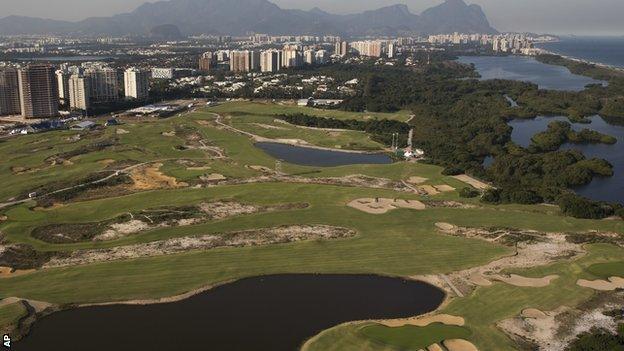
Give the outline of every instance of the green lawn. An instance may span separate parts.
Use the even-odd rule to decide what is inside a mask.
[[[409,326],[398,327],[394,328],[381,325],[371,325],[360,328],[360,333],[364,336],[383,345],[391,346],[401,350],[411,350],[416,351],[424,349],[433,344],[452,339],[468,339],[472,333],[467,328],[456,326],[450,326],[439,323],[434,323],[425,327]]]
[[[0,331],[8,332],[8,326],[15,326],[19,321],[23,317],[27,315],[27,310],[21,302],[9,304],[0,307]]]

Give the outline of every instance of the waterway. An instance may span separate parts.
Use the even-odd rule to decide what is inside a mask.
[[[141,350],[160,351],[183,350],[187,351],[200,350],[238,351],[243,350],[266,351],[295,351],[303,342],[321,331],[345,322],[372,319],[405,318],[430,312],[439,307],[446,296],[442,290],[422,282],[371,275],[326,275],[296,274],[248,278],[215,288],[179,302],[141,306],[133,305],[121,305],[78,308],[55,313],[36,322],[28,336],[13,346],[17,350],[49,350],[132,351]]]
[[[531,57],[519,56],[464,56],[459,58],[459,62],[467,64],[473,64],[483,80],[501,79],[523,81],[530,82],[538,85],[542,89],[566,91],[583,91],[588,84],[606,84],[606,82],[579,75],[572,74],[566,67],[553,65],[549,65],[542,63]]]

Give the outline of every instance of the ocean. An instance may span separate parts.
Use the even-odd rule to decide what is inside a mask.
[[[537,44],[538,47],[551,51],[558,54],[588,61],[624,68],[624,36],[614,37],[585,37],[575,36],[573,37],[561,37],[560,41],[547,43]]]

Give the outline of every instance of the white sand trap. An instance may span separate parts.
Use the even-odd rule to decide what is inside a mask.
[[[624,278],[618,277],[610,277],[608,281],[604,280],[597,280],[591,281],[583,279],[578,280],[577,283],[578,286],[589,288],[600,291],[612,291],[618,289],[624,289]]]
[[[438,229],[439,229],[443,231],[452,231],[456,229],[456,226],[452,224],[441,222],[435,223],[435,225]]]
[[[434,344],[427,347],[427,351],[445,351],[442,347],[437,344]]]
[[[491,188],[489,185],[474,178],[464,174],[465,175],[461,175],[453,176],[453,178],[470,185],[475,188],[481,190],[485,190]]]
[[[469,278],[469,281],[474,284],[478,286],[491,286],[492,282],[484,277],[480,272],[476,272],[472,274],[471,274]]]
[[[530,278],[524,277],[517,275],[513,274],[507,277],[499,275],[492,275],[491,278],[514,286],[521,287],[534,287],[536,288],[549,286],[552,280],[559,278],[559,275],[552,275],[541,278]]]
[[[475,345],[474,345],[468,341],[461,339],[452,339],[448,340],[444,340],[443,345],[450,351],[478,351],[478,350]]]
[[[407,182],[413,184],[421,184],[427,181],[429,179],[425,178],[416,176],[411,176],[413,177],[408,178]]]
[[[412,326],[423,327],[427,326],[434,323],[441,323],[446,325],[457,326],[461,326],[465,325],[465,320],[461,317],[444,314],[438,314],[440,315],[423,316],[404,319],[389,320],[381,321],[380,324],[389,327],[400,327],[408,325]]]
[[[440,194],[440,191],[439,191],[434,187],[430,185],[423,185],[419,187],[429,195],[432,196]]]
[[[355,200],[349,203],[348,206],[367,213],[374,214],[384,214],[392,210],[400,208],[419,210],[423,210],[427,207],[422,202],[415,200],[390,199],[386,198],[364,198]]]
[[[116,130],[116,134],[118,135],[129,134],[130,132],[124,129],[119,128],[119,129]]]
[[[440,192],[451,192],[456,190],[455,188],[448,185],[435,185],[434,187]]]
[[[169,132],[165,132],[161,133],[161,135],[169,137],[172,137],[176,135],[175,131],[171,131]]]
[[[264,166],[256,165],[251,165],[247,168],[257,171],[265,172],[269,173],[274,171],[270,168]]]
[[[531,308],[529,308],[522,311],[521,316],[525,318],[539,319],[543,319],[548,317],[548,315],[542,311],[537,309]]]

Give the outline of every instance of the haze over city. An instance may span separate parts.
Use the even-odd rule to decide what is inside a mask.
[[[481,5],[494,27],[501,31],[527,31],[558,34],[597,35],[624,35],[624,26],[621,20],[621,15],[624,11],[624,2],[617,0],[551,0],[547,1],[535,0],[475,0],[470,2]],[[3,5],[3,15],[16,15],[68,20],[79,20],[93,16],[108,16],[133,10],[146,0],[95,0],[91,1],[75,0],[56,0],[52,7],[47,0],[4,0]],[[344,1],[322,0],[274,0],[273,2],[284,8],[309,9],[315,7],[334,13],[354,13],[399,3],[406,3],[412,12],[418,13],[443,1],[437,0],[418,0],[398,1],[378,0]]]

